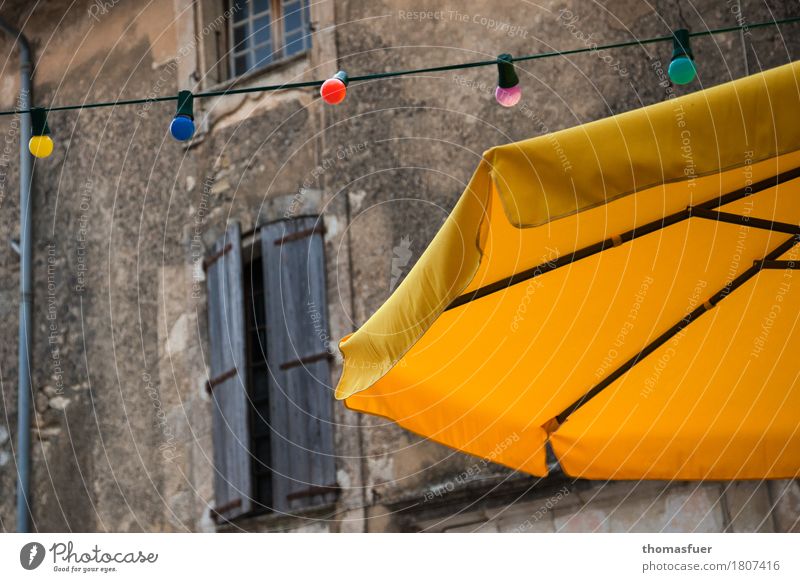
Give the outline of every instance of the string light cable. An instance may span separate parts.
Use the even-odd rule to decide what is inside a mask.
[[[668,42],[672,42],[673,50],[668,75],[675,84],[689,84],[696,76],[695,58],[690,46],[690,39],[800,22],[800,17],[795,17],[693,32],[686,29],[676,30],[670,35],[562,50],[558,50],[518,56],[503,54],[494,59],[350,76],[342,70],[329,79],[235,88],[195,93],[180,91],[178,95],[151,97],[47,107],[35,107],[0,111],[0,116],[6,116],[30,113],[41,122],[33,125],[31,143],[38,146],[47,141],[39,139],[49,134],[46,119],[48,113],[55,112],[146,104],[174,101],[178,102],[177,112],[170,126],[170,131],[177,141],[187,141],[194,133],[192,103],[194,99],[305,88],[320,88],[322,100],[331,105],[343,102],[349,83],[492,66],[498,67],[499,79],[495,97],[500,105],[511,107],[517,103],[521,94],[513,64],[541,59]],[[38,157],[46,157],[53,149],[49,147],[35,147],[31,146],[31,152]]]

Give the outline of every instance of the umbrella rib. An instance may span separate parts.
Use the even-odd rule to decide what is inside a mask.
[[[784,270],[788,269],[791,270],[800,269],[800,262],[792,260],[764,260],[762,263],[762,269],[771,269]]]
[[[755,228],[790,234],[800,234],[800,226],[788,223],[767,220],[745,215],[723,212],[707,209],[700,207],[690,207],[691,216],[728,223],[742,225]]]
[[[451,302],[446,311],[505,289],[509,287],[599,253],[607,249],[657,231],[687,219],[691,216],[689,210],[685,209],[630,230],[618,236],[612,237],[577,250],[570,254],[525,270],[462,295]]]
[[[768,268],[773,263],[790,263],[794,266],[794,261],[775,261],[783,254],[789,250],[800,241],[800,235],[794,235],[785,241],[761,260],[754,261],[753,265],[727,284],[704,303],[689,313],[682,319],[644,347],[641,351],[624,363],[572,404],[555,417],[559,426],[573,413],[625,374],[641,361],[722,300],[757,274],[764,268]]]
[[[800,167],[787,171],[752,184],[749,184],[742,188],[720,196],[719,197],[700,204],[693,208],[712,209],[731,203],[758,193],[769,188],[774,187],[795,179],[800,178]]]
[[[570,254],[538,265],[456,297],[444,310],[447,311],[466,304],[585,258],[592,256],[607,249],[657,231],[692,217],[708,218],[712,217],[717,220],[794,234],[800,233],[800,227],[784,223],[779,223],[728,213],[712,211],[716,208],[756,194],[770,188],[795,179],[800,178],[800,168],[796,168],[712,199],[708,201],[634,228],[618,236],[612,237],[577,250]]]

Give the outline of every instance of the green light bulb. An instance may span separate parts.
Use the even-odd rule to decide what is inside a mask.
[[[668,70],[668,74],[670,78],[675,84],[684,85],[693,81],[696,76],[696,69],[693,61],[690,57],[682,56],[671,61]]]

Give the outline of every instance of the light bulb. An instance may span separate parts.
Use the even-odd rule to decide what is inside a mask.
[[[348,78],[345,71],[339,71],[334,76],[323,83],[320,89],[320,95],[325,102],[331,105],[335,105],[340,103],[345,99],[347,90]]]
[[[497,102],[504,107],[512,107],[518,103],[521,97],[521,89],[519,85],[519,80],[514,67],[512,54],[502,54],[497,57],[498,73],[498,84],[495,91],[495,97]]]
[[[190,140],[194,134],[195,130],[193,110],[193,94],[187,90],[183,90],[178,93],[176,114],[170,124],[170,132],[174,139],[181,142]]]
[[[33,135],[29,141],[29,150],[31,154],[37,158],[48,158],[52,153],[54,148],[54,144],[51,138],[47,135]]]
[[[668,68],[668,74],[670,79],[676,84],[683,85],[690,83],[696,78],[696,69],[693,60],[685,56],[684,56],[673,59]]]
[[[695,79],[697,71],[694,62],[694,56],[690,44],[691,33],[686,29],[680,29],[673,32],[673,50],[670,64],[668,68],[668,76],[673,83],[680,85],[684,85],[689,83]]]
[[[31,125],[31,137],[28,145],[30,153],[37,158],[46,158],[52,154],[54,145],[52,140],[49,136],[50,131],[47,122],[47,112],[44,108],[38,107],[34,107],[30,109]]]
[[[175,139],[179,141],[186,141],[192,138],[195,131],[195,127],[192,118],[181,114],[175,116],[170,125],[170,132]]]
[[[495,91],[495,97],[497,102],[504,107],[513,107],[520,101],[522,93],[521,89],[518,85],[510,88],[505,88],[498,86]]]

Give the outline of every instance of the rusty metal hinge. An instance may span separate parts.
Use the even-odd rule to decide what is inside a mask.
[[[232,249],[232,244],[228,242],[223,248],[216,252],[210,255],[204,259],[202,265],[204,271],[207,271],[210,266],[225,255],[228,252]]]
[[[222,519],[225,519],[222,514],[234,509],[241,507],[242,503],[241,497],[230,501],[214,508],[210,510],[215,521],[218,522]]]
[[[324,235],[326,232],[325,225],[321,222],[319,222],[311,228],[285,235],[280,238],[275,240],[274,245],[279,246],[288,242],[293,242],[313,235],[318,233]]]
[[[216,386],[237,375],[237,369],[235,367],[219,375],[214,378],[210,379],[206,382],[206,390],[210,395]]]
[[[294,360],[280,364],[280,370],[285,370],[303,365],[308,364],[327,359],[332,359],[332,355],[328,351],[307,356]]]

